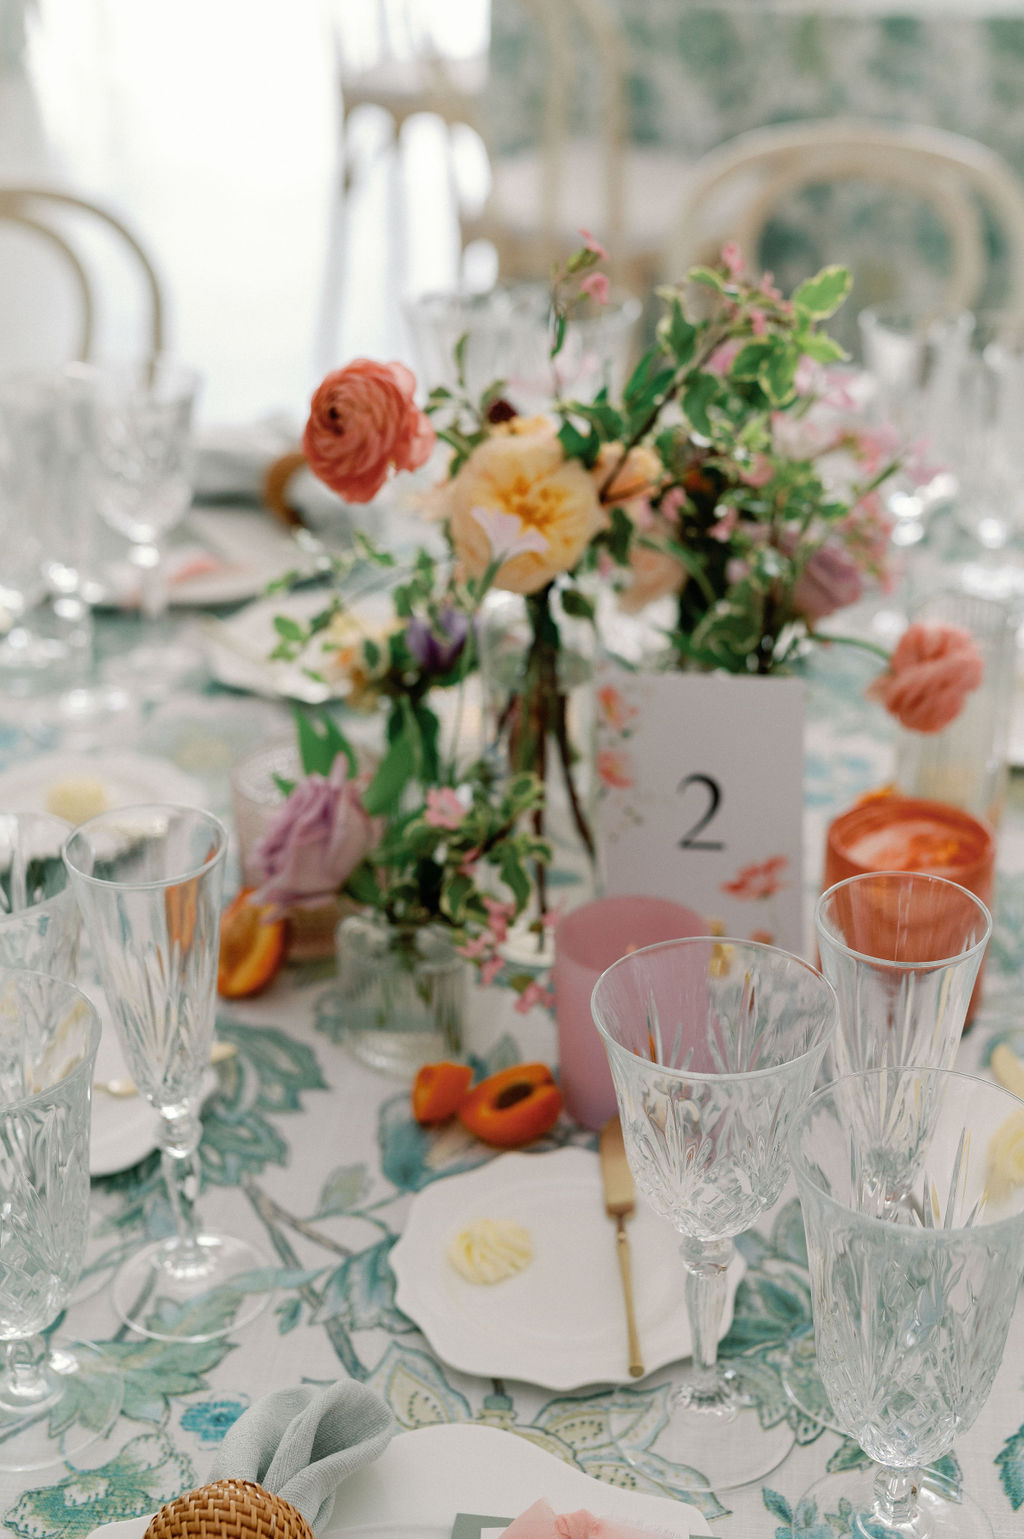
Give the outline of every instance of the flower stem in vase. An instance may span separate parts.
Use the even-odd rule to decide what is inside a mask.
[[[596,862],[596,847],[588,801],[592,788],[587,759],[593,711],[578,695],[593,690],[592,668],[584,636],[575,637],[580,623],[559,615],[557,584],[551,583],[520,601],[511,594],[498,594],[491,614],[490,637],[482,650],[482,663],[491,687],[496,740],[511,774],[532,772],[545,784],[545,801],[530,814],[534,835],[562,847],[564,861],[579,866],[573,855],[585,855],[586,871],[578,873],[583,887],[588,887]],[[533,870],[537,902],[530,929],[539,930],[533,960],[538,960],[545,943],[543,920],[550,910],[550,889],[542,863]],[[553,791],[556,780],[564,791],[564,827],[553,826]],[[519,641],[509,632],[516,624],[512,614],[518,614]]]

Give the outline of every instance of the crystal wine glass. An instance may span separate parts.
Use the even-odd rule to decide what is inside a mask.
[[[618,1397],[611,1421],[613,1435],[629,1461],[641,1466],[653,1457],[688,1469],[687,1486],[720,1491],[759,1479],[777,1465],[792,1446],[792,1432],[785,1422],[765,1431],[745,1404],[732,1374],[715,1361],[734,1237],[748,1229],[778,1201],[788,1173],[786,1134],[790,1120],[812,1087],[837,1018],[834,990],[815,968],[784,951],[755,942],[697,937],[648,946],[623,957],[600,975],[591,998],[594,1017],[608,1054],[630,1166],[639,1192],[683,1235],[682,1255],[687,1271],[687,1303],[693,1342],[693,1365],[671,1397],[652,1443],[649,1424],[626,1391]]]
[[[0,813],[0,966],[31,969],[71,982],[75,979],[79,946],[80,918],[78,908],[61,855],[62,847],[71,829],[65,821],[45,813]]]
[[[808,1491],[800,1506],[809,1530],[864,1539],[991,1539],[992,1525],[968,1498],[943,1494],[920,1477],[923,1467],[948,1453],[958,1436],[970,1428],[987,1399],[1001,1361],[1024,1266],[1024,1182],[1020,1180],[1019,1153],[1024,1133],[1024,1103],[994,1084],[947,1070],[887,1069],[846,1077],[816,1093],[791,1125],[790,1148],[807,1234],[814,1323],[821,1373],[840,1429],[858,1442],[877,1467],[827,1476]],[[911,1203],[896,1210],[876,1203],[870,1173],[890,1156],[878,1107],[896,1103],[929,1108],[917,1124],[921,1139]]]
[[[227,832],[217,817],[198,809],[159,804],[109,811],[82,824],[66,841],[64,856],[128,1066],[139,1090],[160,1114],[160,1148],[175,1225],[175,1235],[147,1246],[123,1265],[114,1280],[113,1299],[121,1318],[143,1334],[163,1339],[208,1340],[248,1322],[266,1302],[266,1295],[237,1291],[233,1317],[190,1315],[189,1306],[202,1296],[265,1264],[262,1254],[247,1242],[200,1229],[193,1208],[200,1184],[199,1161],[201,1082],[210,1059]]]
[[[44,1340],[43,1334],[63,1311],[81,1272],[88,1232],[91,1087],[101,1028],[95,1009],[79,991],[63,981],[29,970],[0,969],[0,1306],[0,1470],[38,1469],[63,1461],[106,1432],[119,1413],[123,1394],[122,1376],[89,1344]]]
[[[201,376],[194,370],[166,357],[159,357],[92,370],[99,402],[97,433],[98,508],[105,521],[131,542],[131,558],[140,571],[141,607],[146,616],[159,617],[167,609],[168,591],[163,569],[162,545],[167,535],[185,517],[192,497],[192,419]]]

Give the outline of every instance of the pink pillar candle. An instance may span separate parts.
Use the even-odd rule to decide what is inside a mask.
[[[659,942],[708,934],[707,920],[688,908],[664,898],[625,895],[598,899],[569,912],[556,926],[553,976],[559,1059],[559,1078],[567,1112],[579,1125],[596,1130],[616,1112],[616,1097],[604,1047],[591,1015],[591,996],[598,977],[610,965],[628,953]]]

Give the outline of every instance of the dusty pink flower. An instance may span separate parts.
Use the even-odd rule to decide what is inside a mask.
[[[764,312],[755,308],[750,311],[750,319],[752,332],[755,337],[763,336],[767,330],[767,318]]]
[[[515,914],[515,903],[504,902],[484,896],[483,902],[488,914],[488,926],[490,938],[493,944],[501,944],[507,939],[508,925]]]
[[[479,969],[479,977],[482,984],[487,987],[504,968],[504,960],[498,956],[491,956],[482,962]]]
[[[743,342],[738,338],[732,338],[723,342],[712,352],[705,365],[706,372],[719,377],[723,377],[728,374],[734,360],[743,346]]]
[[[608,254],[606,250],[596,239],[590,231],[584,228],[580,227],[578,231],[579,235],[583,238],[584,244],[586,249],[602,260],[607,260]]]
[[[316,476],[348,502],[363,503],[370,501],[385,483],[390,469],[413,470],[425,463],[433,448],[436,436],[433,427],[414,401],[415,377],[401,362],[382,363],[362,358],[328,374],[314,393],[302,443],[307,462]]]
[[[380,823],[365,812],[357,786],[347,779],[347,764],[342,756],[337,757],[327,778],[315,773],[298,782],[274,818],[253,854],[261,879],[254,901],[279,908],[314,906],[337,894],[355,869],[377,844],[380,836]]]
[[[534,1006],[540,1006],[546,1009],[552,1008],[554,1004],[554,994],[535,978],[523,990],[515,1001],[514,1008],[518,1013],[525,1014]]]
[[[764,900],[778,892],[782,884],[781,877],[789,861],[786,856],[778,855],[761,862],[743,867],[732,880],[721,884],[722,891],[742,900]]]
[[[721,260],[731,277],[738,277],[743,273],[745,264],[741,251],[737,243],[729,241],[723,247],[721,253]]]
[[[588,274],[580,281],[580,291],[585,293],[599,305],[603,306],[608,303],[609,295],[609,281],[607,275],[596,271]]]
[[[726,505],[721,515],[711,527],[708,532],[711,537],[722,543],[727,542],[731,537],[738,523],[739,515],[736,507]]]
[[[741,479],[745,484],[755,488],[763,487],[772,479],[775,473],[775,468],[770,456],[759,452],[754,458],[753,463],[741,471]]]
[[[812,624],[840,609],[859,600],[863,592],[863,581],[856,562],[850,553],[837,544],[822,544],[810,557],[793,588],[792,599],[794,611]]]
[[[905,728],[924,733],[939,732],[957,717],[968,694],[979,686],[983,676],[983,660],[971,635],[961,628],[949,625],[928,625],[917,622],[908,627],[895,648],[887,671],[867,687],[868,697],[879,701]]]
[[[441,829],[454,830],[459,827],[465,815],[465,810],[457,794],[452,788],[428,788],[425,793],[426,809],[423,819],[428,826]]]

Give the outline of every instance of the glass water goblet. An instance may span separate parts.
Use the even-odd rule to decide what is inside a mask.
[[[201,377],[196,371],[165,356],[91,370],[98,398],[97,441],[98,508],[105,522],[131,542],[131,558],[139,570],[142,613],[157,618],[167,609],[168,593],[163,567],[163,544],[167,536],[181,521],[190,507],[192,492],[192,422]]]
[[[227,832],[217,817],[197,809],[156,803],[107,812],[82,824],[66,841],[64,856],[127,1064],[140,1092],[160,1115],[160,1148],[176,1233],[171,1238],[150,1244],[124,1264],[113,1281],[113,1300],[122,1320],[143,1334],[163,1339],[208,1340],[248,1322],[266,1302],[266,1295],[237,1291],[232,1317],[191,1311],[190,1306],[213,1289],[229,1287],[243,1275],[266,1264],[261,1252],[247,1242],[199,1228],[194,1206],[200,1187],[199,1160],[201,1083],[210,1061]]]
[[[894,521],[892,540],[897,547],[915,546],[925,536],[929,515],[939,506],[951,502],[958,489],[953,465],[947,462],[949,436],[957,413],[959,385],[975,318],[966,310],[950,314],[925,314],[899,307],[866,307],[858,317],[864,360],[874,391],[870,409],[876,423],[895,432],[905,466],[886,483],[886,502]]]
[[[618,1396],[610,1419],[613,1436],[627,1459],[647,1474],[660,1467],[684,1467],[687,1489],[725,1490],[761,1478],[783,1460],[794,1438],[786,1422],[762,1430],[756,1412],[746,1407],[734,1374],[716,1361],[734,1237],[754,1225],[779,1199],[788,1174],[786,1135],[791,1118],[810,1092],[837,1019],[834,990],[815,968],[784,951],[754,942],[700,937],[671,941],[637,950],[613,964],[597,979],[592,998],[593,1016],[608,1053],[629,1163],[637,1188],[657,1214],[671,1222],[681,1234],[694,1363],[668,1401],[663,1419],[655,1427],[627,1391]]]
[[[91,1089],[101,1027],[94,1006],[72,985],[35,971],[0,969],[0,1306],[0,1470],[29,1470],[57,1464],[108,1431],[121,1409],[124,1382],[111,1363],[89,1344],[47,1340],[42,1336],[64,1309],[81,1272],[88,1234]]]
[[[827,1476],[808,1491],[800,1505],[808,1530],[863,1539],[991,1539],[992,1525],[971,1501],[922,1480],[922,1469],[949,1452],[957,1438],[971,1427],[989,1394],[1003,1355],[1024,1266],[1024,1183],[1020,1178],[1019,1151],[1024,1132],[1024,1103],[1000,1087],[951,1070],[886,1069],[843,1078],[816,1093],[793,1121],[789,1143],[807,1234],[813,1316],[819,1364],[838,1427],[861,1446],[876,1467]],[[899,1151],[888,1150],[878,1108],[895,1103],[926,1105],[911,1201],[897,1209],[878,1206],[872,1193],[871,1172]]]
[[[0,813],[0,967],[24,968],[74,982],[79,948],[80,916],[61,853],[71,825],[46,813]]]

